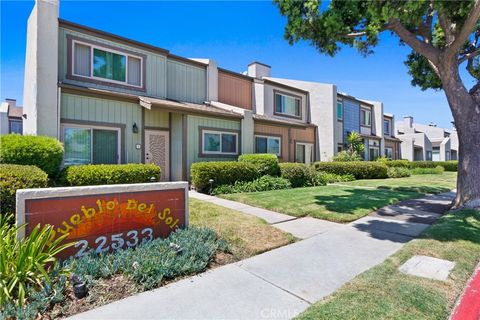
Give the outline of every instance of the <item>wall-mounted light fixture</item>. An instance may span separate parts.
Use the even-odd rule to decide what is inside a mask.
[[[138,133],[139,130],[137,125],[138,124],[134,123],[132,128],[132,132],[134,133]]]

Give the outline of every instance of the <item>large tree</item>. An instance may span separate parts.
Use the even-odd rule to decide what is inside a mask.
[[[373,48],[379,44],[379,35],[385,31],[398,36],[401,45],[408,45],[413,51],[406,58],[406,64],[412,77],[412,84],[424,90],[429,89],[444,90],[453,115],[459,139],[459,157],[457,195],[454,203],[454,207],[480,207],[480,25],[480,0],[461,1],[413,0],[402,1],[386,0],[353,1],[343,0],[335,0],[322,4],[320,0],[274,0],[281,13],[288,18],[284,36],[292,44],[300,40],[307,40],[322,53],[333,56],[343,47],[347,46],[355,48],[363,55],[371,54]],[[462,79],[460,75],[460,68],[465,68]],[[466,88],[466,83],[470,82],[470,89]]]

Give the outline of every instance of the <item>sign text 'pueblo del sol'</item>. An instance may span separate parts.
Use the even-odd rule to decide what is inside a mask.
[[[36,225],[53,224],[56,236],[68,234],[64,242],[75,242],[74,246],[67,249],[59,254],[59,258],[67,258],[71,256],[80,257],[93,249],[96,253],[110,252],[136,246],[143,242],[147,242],[159,237],[165,238],[178,228],[185,228],[188,224],[188,184],[184,182],[159,183],[60,188],[30,189],[17,191],[17,224],[27,223],[26,228],[18,235],[22,237],[29,234]]]

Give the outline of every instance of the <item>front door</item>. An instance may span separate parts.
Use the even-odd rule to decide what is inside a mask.
[[[161,181],[169,181],[170,177],[169,176],[170,167],[169,154],[169,131],[153,130],[145,130],[145,163],[153,163],[161,167]]]

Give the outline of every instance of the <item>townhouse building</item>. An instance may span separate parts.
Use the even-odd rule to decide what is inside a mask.
[[[15,99],[10,99],[6,98],[4,102],[1,103],[0,108],[0,134],[11,134],[9,133],[22,134],[23,132],[23,106],[17,106]]]
[[[48,135],[62,140],[65,148],[64,165],[107,163],[155,163],[162,168],[162,180],[188,180],[190,164],[199,161],[216,161],[236,159],[241,153],[274,153],[283,161],[310,163],[314,161],[329,160],[338,152],[344,149],[348,132],[357,131],[363,136],[366,147],[364,158],[368,160],[384,155],[388,148],[384,133],[383,103],[360,99],[338,92],[335,85],[276,78],[271,76],[271,66],[258,62],[250,63],[246,75],[221,68],[212,59],[190,59],[175,55],[164,49],[58,18],[58,0],[37,0],[28,21],[24,89],[23,132],[27,134]],[[394,137],[390,134],[388,145],[395,145]],[[393,116],[386,116],[393,127]]]
[[[397,134],[401,141],[401,150],[402,158],[414,161],[419,161],[423,160],[432,161],[440,161],[457,160],[458,154],[458,137],[455,129],[446,129],[438,127],[433,122],[428,125],[415,123],[412,116],[405,116],[402,122],[397,122],[396,127]]]

